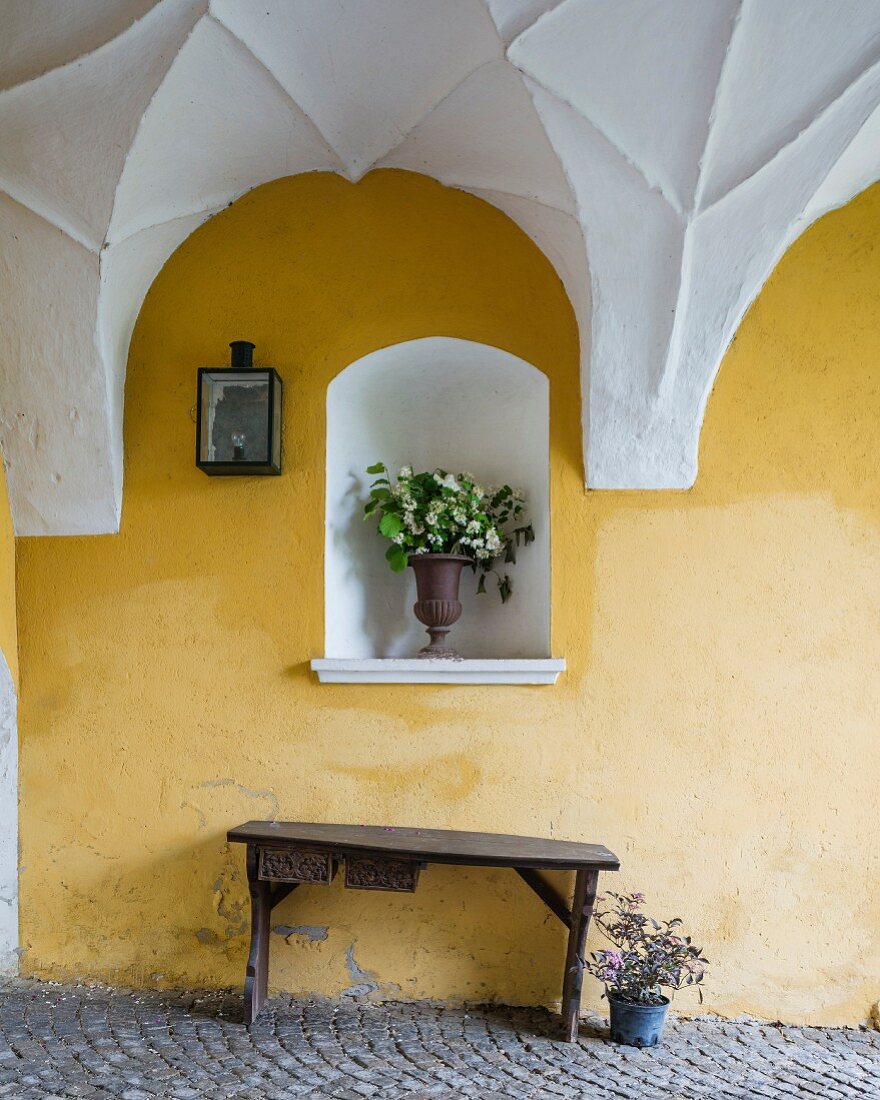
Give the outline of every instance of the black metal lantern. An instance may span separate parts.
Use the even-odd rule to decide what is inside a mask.
[[[199,368],[198,375],[196,465],[209,476],[277,475],[281,473],[281,427],[282,381],[274,369],[252,367],[254,343],[240,340],[231,342],[231,365],[227,368]]]

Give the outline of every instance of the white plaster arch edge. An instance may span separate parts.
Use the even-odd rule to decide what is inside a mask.
[[[17,974],[19,961],[18,888],[19,857],[18,846],[18,751],[17,726],[17,697],[12,676],[4,654],[0,651],[0,977]]]

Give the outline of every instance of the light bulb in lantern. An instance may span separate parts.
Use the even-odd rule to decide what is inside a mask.
[[[244,458],[244,450],[246,439],[245,433],[241,431],[235,431],[231,433],[231,439],[233,447],[233,459],[240,460]]]

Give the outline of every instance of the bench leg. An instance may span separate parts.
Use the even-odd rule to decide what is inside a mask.
[[[574,894],[571,910],[571,922],[567,949],[561,1008],[564,1024],[564,1042],[574,1042],[577,1038],[583,976],[583,962],[587,932],[594,908],[598,883],[598,870],[578,870],[576,874]]]
[[[271,892],[270,883],[258,879],[258,854],[256,846],[248,844],[247,853],[247,871],[251,905],[251,930],[250,951],[247,963],[244,996],[244,1023],[249,1026],[255,1021],[265,1004],[267,998],[268,980],[269,934],[271,907]]]

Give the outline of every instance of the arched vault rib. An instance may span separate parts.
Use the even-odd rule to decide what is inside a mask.
[[[739,320],[784,249],[815,217],[852,196],[880,175],[880,10],[874,0],[848,0],[847,4],[766,5],[759,0],[666,0],[660,20],[654,0],[447,0],[441,18],[436,0],[321,0],[267,0],[256,6],[217,0],[125,0],[103,17],[95,0],[70,0],[62,35],[41,26],[42,1],[22,2],[0,68],[0,186],[0,223],[4,231],[0,320],[6,342],[0,373],[0,423],[16,526],[20,533],[110,531],[118,525],[122,466],[122,394],[128,339],[144,294],[169,253],[208,216],[251,187],[279,175],[324,168],[356,179],[377,164],[422,171],[488,200],[514,218],[556,264],[577,312],[583,348],[584,442],[587,483],[597,487],[685,487],[694,481],[701,414],[719,362]]]
[[[13,340],[0,363],[2,421],[0,429],[15,527],[18,534],[87,533],[117,529],[122,485],[121,419],[112,406],[111,373],[100,352],[98,330],[99,259],[120,174],[139,121],[185,36],[206,9],[206,0],[161,0],[118,35],[108,34],[92,52],[0,93],[0,189],[15,202],[4,203],[3,265],[0,326]]]
[[[753,2],[707,5],[691,0],[670,0],[659,19],[657,6],[632,2],[611,7],[596,0],[566,0],[516,40],[510,56],[527,75],[540,116],[573,185],[589,253],[592,284],[592,351],[589,375],[589,430],[585,438],[587,483],[596,488],[688,488],[696,477],[699,433],[707,397],[725,351],[742,316],[785,249],[823,208],[846,200],[878,176],[877,158],[864,136],[852,156],[844,157],[879,101],[874,60],[880,51],[880,8],[858,0],[833,16],[814,1],[816,20],[803,19],[790,9]],[[766,95],[758,104],[747,94],[755,79],[755,58],[774,43],[785,63],[759,71]],[[688,97],[687,111],[667,115],[672,91]],[[621,21],[626,11],[634,23],[625,49],[615,46],[628,31]],[[604,78],[595,84],[596,68],[584,64],[587,55],[596,58]],[[827,177],[829,196],[812,201]],[[705,65],[696,61],[695,47],[708,52]],[[848,166],[837,174],[832,168],[842,156]],[[736,111],[743,101],[750,107],[744,120]],[[734,164],[726,154],[728,144],[738,149]],[[676,65],[689,56],[693,60],[683,73]],[[707,71],[717,75],[717,87],[705,79]],[[687,45],[676,53],[677,36]],[[690,112],[690,124],[676,130]]]

